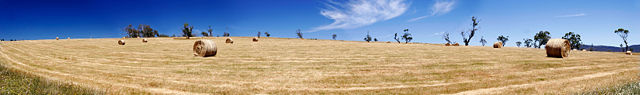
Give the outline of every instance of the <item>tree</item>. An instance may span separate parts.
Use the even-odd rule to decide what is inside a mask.
[[[140,37],[140,31],[134,27],[134,26],[130,24],[131,25],[126,26],[124,29],[124,30],[128,36],[128,37],[133,38]]]
[[[144,37],[156,37],[154,36],[158,35],[157,32],[158,31],[153,29],[149,26],[151,25],[140,24],[142,25],[138,25],[140,26],[138,27],[143,29],[139,30],[143,38]]]
[[[374,41],[377,42],[379,40],[376,38],[374,38]]]
[[[369,32],[367,32],[367,34],[365,38],[363,39],[368,42],[372,41],[372,39],[370,35],[369,36]]]
[[[562,38],[563,39],[567,39],[570,43],[572,49],[581,49],[580,46],[582,46],[581,41],[581,36],[578,34],[572,33],[574,32],[568,32],[570,33],[566,33]]]
[[[614,33],[618,34],[623,40],[624,43],[626,47],[625,48],[623,51],[624,52],[630,49],[627,48],[629,48],[627,40],[628,35],[629,31],[630,30],[626,30],[622,28],[618,28],[620,29],[614,30]]]
[[[262,32],[258,31],[257,37],[260,38],[261,33]]]
[[[404,29],[404,35],[402,37],[403,40],[404,38],[405,42],[406,43],[410,42],[413,38],[412,38],[410,33],[408,33],[409,30],[408,29]]]
[[[463,41],[465,44],[465,46],[468,46],[470,41],[474,35],[477,30],[478,30],[477,27],[477,26],[479,22],[475,16],[473,16],[472,19],[472,28],[469,32],[468,34],[469,34],[467,38],[466,34],[467,34],[465,31],[461,32],[462,38],[463,36]]]
[[[517,41],[516,44],[519,48],[520,47],[522,43],[521,41]]]
[[[201,36],[202,34],[205,38],[206,37],[210,35],[208,33],[203,31],[202,33],[201,31]]]
[[[534,44],[534,47],[540,48],[542,45],[546,45],[546,44],[549,40],[551,38],[550,36],[550,32],[546,31],[541,31],[537,33],[534,37],[534,41],[536,41],[533,43],[538,43],[536,44],[538,45]]]
[[[484,45],[488,42],[483,38],[483,35],[480,40],[480,44],[481,42],[482,46],[486,46]]]
[[[450,37],[449,38],[449,33],[444,33],[443,35],[443,39],[449,44],[451,44]]]
[[[297,28],[296,33],[298,37],[298,38],[303,39],[303,35],[300,29],[298,29]]]
[[[335,40],[336,40],[337,34],[332,34],[332,39]]]
[[[229,27],[225,27],[225,31],[226,30],[223,34],[223,37],[229,37],[230,35],[231,34],[227,31],[229,31]]]
[[[265,32],[265,35],[268,37],[270,37],[270,34],[267,32]]]
[[[397,34],[396,32],[394,35],[394,39],[399,43],[400,43],[400,39]]]
[[[501,35],[496,39],[502,42],[503,44],[501,45],[505,46],[507,41],[508,41],[508,37],[510,36],[506,36],[506,37],[502,35]]]
[[[163,34],[159,34],[158,37],[169,37],[169,35]]]
[[[209,36],[213,36],[213,32],[212,34],[213,30],[211,25],[210,25],[208,30],[209,34]]]
[[[185,23],[182,30],[183,34],[183,37],[186,37],[188,39],[191,37],[193,37],[192,30],[193,30],[193,26],[189,26],[189,24],[187,23]]]
[[[524,44],[526,44],[523,46],[530,48],[532,45],[533,44],[535,43],[531,43],[534,41],[531,39],[522,39],[524,40]]]

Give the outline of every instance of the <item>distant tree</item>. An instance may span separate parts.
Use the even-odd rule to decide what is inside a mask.
[[[374,38],[374,41],[377,42],[379,40],[376,38]]]
[[[229,37],[230,36],[229,29],[228,27],[225,27],[225,30],[227,30],[223,33],[223,37]]]
[[[509,40],[508,37],[510,36],[506,36],[506,37],[502,35],[501,35],[496,39],[502,42],[503,44],[501,45],[505,46],[507,41]]]
[[[394,39],[399,43],[400,43],[400,39],[397,34],[396,32],[394,35]]]
[[[367,34],[365,38],[363,39],[367,42],[368,42],[372,41],[372,37],[368,34],[370,33],[368,31]]]
[[[155,33],[156,37],[160,37],[160,35],[157,30],[154,30],[154,35]]]
[[[208,36],[213,36],[213,32],[212,34],[213,30],[213,29],[211,25],[209,25],[209,27],[208,31],[209,33],[208,34],[210,35]]]
[[[407,43],[409,42],[414,38],[412,38],[410,33],[408,32],[409,30],[408,29],[404,29],[404,36],[403,34],[402,39],[404,39],[406,44]]]
[[[176,35],[174,34],[170,37],[176,37]]]
[[[159,34],[158,37],[169,37],[169,35],[163,34]]]
[[[532,39],[522,39],[524,40],[524,44],[526,44],[524,46],[529,48],[533,45],[531,44],[534,44]]]
[[[258,31],[257,37],[260,38],[261,33],[262,32]]]
[[[517,41],[516,43],[517,47],[520,47],[522,43],[521,41]]]
[[[155,37],[157,34],[158,36],[157,32],[158,31],[153,29],[149,26],[151,25],[140,24],[142,25],[139,25],[139,28],[142,28],[139,30],[141,35],[143,36],[141,37]]]
[[[332,34],[332,39],[335,40],[336,40],[337,34]]]
[[[480,44],[481,42],[482,46],[486,46],[484,45],[488,42],[483,38],[483,35],[480,40]]]
[[[193,26],[189,26],[189,24],[187,23],[185,23],[182,30],[183,34],[183,37],[186,37],[188,39],[191,37],[193,37],[192,30],[193,30]]]
[[[267,32],[265,32],[265,35],[268,37],[270,37],[270,34]]]
[[[448,32],[443,34],[443,39],[449,44],[451,44],[450,37],[449,38],[449,33]]]
[[[614,30],[614,33],[618,34],[623,40],[624,43],[626,47],[625,46],[625,50],[623,50],[623,52],[627,51],[629,47],[628,44],[627,39],[629,31],[630,30],[626,30],[622,28],[618,28],[620,29]]]
[[[543,45],[547,45],[546,44],[549,40],[551,38],[550,36],[550,32],[546,31],[541,31],[537,33],[534,37],[534,41],[536,41],[533,43],[538,43],[536,44],[538,45],[534,44],[535,47],[539,48]]]
[[[133,38],[140,37],[140,31],[134,27],[134,26],[130,24],[131,25],[126,26],[124,29],[125,33],[126,31],[127,37]]]
[[[0,39],[0,41],[6,41],[4,39]]]
[[[208,33],[203,31],[202,33],[201,31],[201,35],[204,37],[208,37],[210,35]]]
[[[570,33],[566,33],[562,38],[562,39],[566,39],[570,42],[572,50],[573,49],[581,49],[582,44],[581,41],[581,36],[578,34],[572,33],[574,32],[568,32]]]
[[[298,29],[297,28],[296,33],[298,37],[298,38],[303,39],[304,39],[303,36],[303,35],[300,29]]]
[[[470,41],[474,35],[477,30],[478,30],[477,27],[477,26],[479,22],[475,16],[473,16],[472,19],[472,29],[468,32],[470,33],[466,33],[466,31],[461,32],[462,38],[463,36],[463,41],[465,44],[465,46],[468,46]],[[467,38],[466,34],[469,34]]]

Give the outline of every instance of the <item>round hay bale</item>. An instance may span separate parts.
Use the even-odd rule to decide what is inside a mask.
[[[56,40],[59,40],[59,37],[56,37]]]
[[[452,45],[454,46],[459,46],[459,43],[455,43],[455,44]]]
[[[258,38],[255,37],[251,40],[254,42],[258,42]]]
[[[626,54],[628,55],[632,55],[632,51],[627,51]]]
[[[548,57],[557,57],[561,58],[564,57],[568,57],[571,47],[569,41],[564,39],[550,39],[545,46],[546,53]]]
[[[588,51],[586,49],[582,49],[582,51]]]
[[[143,39],[142,40],[143,43],[147,43],[149,41],[146,39],[147,38]]]
[[[194,55],[197,56],[205,57],[210,56],[215,56],[217,53],[217,48],[215,42],[214,42],[210,40],[199,40],[195,42],[193,47]]]
[[[227,38],[225,42],[225,43],[229,43],[233,44],[234,43],[232,39],[231,38]]]
[[[450,43],[446,43],[445,46],[451,46],[451,44]]]
[[[123,40],[118,40],[118,44],[121,45],[125,45],[125,41]]]
[[[504,44],[500,41],[496,42],[493,44],[494,49],[495,48],[501,48],[504,46],[501,44]]]

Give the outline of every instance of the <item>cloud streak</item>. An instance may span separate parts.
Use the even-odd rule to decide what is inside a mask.
[[[565,15],[557,16],[555,17],[562,18],[575,17],[587,16],[586,15],[585,13],[579,13],[577,14],[573,14]]]
[[[411,22],[419,20],[432,16],[442,15],[448,13],[452,10],[454,9],[454,5],[456,4],[456,1],[452,0],[436,0],[436,1],[431,8],[431,12],[432,11],[430,15],[421,16],[419,17],[408,20],[408,22]]]
[[[320,26],[306,32],[314,32],[323,30],[340,29],[349,29],[356,28],[372,24],[377,22],[391,19],[401,15],[406,11],[409,6],[404,0],[350,0],[345,3],[341,3],[330,1],[326,4],[328,8],[322,9],[321,14],[326,17],[330,19],[334,20],[334,22],[328,25]]]

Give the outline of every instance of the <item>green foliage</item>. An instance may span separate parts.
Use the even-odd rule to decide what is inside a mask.
[[[488,42],[484,39],[483,35],[480,40],[480,44],[481,42],[482,46],[486,46],[484,45]]]
[[[163,34],[159,34],[158,37],[169,37],[169,35]]]
[[[563,39],[567,39],[571,44],[571,48],[574,49],[581,49],[580,46],[582,45],[581,40],[581,36],[578,34],[572,33],[574,32],[568,32],[570,33],[566,33],[562,38]]]
[[[414,38],[412,38],[410,33],[408,32],[409,30],[408,29],[404,29],[404,33],[405,32],[403,36],[402,37],[403,41],[404,39],[406,44],[407,43],[409,42]]]
[[[502,35],[501,35],[496,39],[502,42],[503,44],[501,45],[505,46],[507,41],[509,40],[509,38],[508,40],[509,36],[506,36],[506,37]]]
[[[542,45],[546,45],[546,44],[549,40],[551,38],[550,36],[550,32],[546,31],[541,31],[537,33],[536,34],[534,37],[534,41],[535,41],[534,43],[538,42],[537,43],[539,44],[536,45],[534,44],[534,47],[540,48]]]
[[[296,33],[298,37],[298,38],[303,39],[304,39],[303,36],[303,35],[300,29],[298,29],[297,28]]]
[[[142,37],[155,37],[159,35],[157,30],[155,30],[148,25],[142,24],[138,25],[138,27],[137,28],[130,24],[124,28],[125,33],[126,31],[127,37],[133,38]]]
[[[529,48],[532,47],[533,43],[534,44],[532,39],[523,39],[524,41],[524,46]]]
[[[192,31],[194,27],[193,26],[189,26],[189,24],[187,23],[185,23],[182,29],[183,35],[184,38],[185,36],[188,40],[190,37],[193,37]]]
[[[522,43],[521,41],[517,41],[516,44],[519,48],[520,47]]]
[[[223,34],[223,37],[229,37],[230,35],[229,31],[228,33],[229,29],[227,26],[225,29],[226,30]]]
[[[139,37],[140,37],[140,32],[141,34],[140,30],[137,29],[132,25],[131,24],[127,26],[124,28],[124,30],[128,36],[126,36],[132,38]]]
[[[627,40],[628,35],[629,31],[630,30],[626,30],[622,28],[618,28],[620,29],[614,30],[614,33],[618,34],[623,40],[624,43],[626,47],[625,46],[625,50],[622,51],[625,51],[629,49],[629,48]]]
[[[210,35],[206,32],[201,32],[201,35],[203,35],[203,37],[206,37]]]
[[[379,40],[376,38],[374,38],[374,41],[377,42]]]

